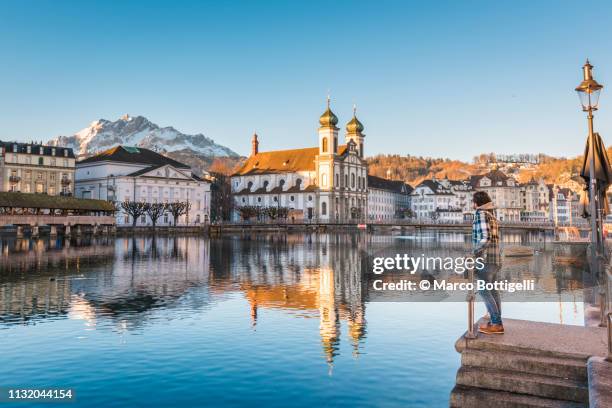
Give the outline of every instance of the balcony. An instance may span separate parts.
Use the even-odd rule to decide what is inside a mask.
[[[71,180],[67,178],[62,178],[61,181],[61,185],[63,186],[67,186],[71,184]]]
[[[21,178],[20,176],[11,175],[9,178],[9,182],[15,184],[20,182]]]

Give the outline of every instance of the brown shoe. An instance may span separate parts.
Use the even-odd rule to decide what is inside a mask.
[[[488,326],[484,327],[479,327],[479,332],[486,334],[504,334],[504,328],[502,324],[489,324]]]
[[[491,324],[489,321],[485,321],[485,322],[479,325],[479,332],[480,330],[484,330],[488,329]]]

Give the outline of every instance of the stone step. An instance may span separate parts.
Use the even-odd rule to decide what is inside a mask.
[[[450,404],[450,408],[481,408],[485,407],[506,408],[587,408],[588,404],[576,402],[545,398],[528,395],[511,393],[502,391],[497,391],[471,387],[455,386],[451,393]]]
[[[589,356],[605,356],[607,352],[607,331],[603,328],[574,326],[509,319],[504,319],[505,335],[489,335],[479,334],[477,338],[469,340],[462,337],[455,343],[455,348],[460,353],[467,349],[484,350],[498,352],[510,352],[548,357],[553,357],[575,359],[584,361],[585,366]]]
[[[484,368],[480,367],[461,367],[458,371],[456,384],[468,387],[482,388],[492,390],[503,391],[565,401],[571,401],[583,403],[588,403],[588,388],[585,382],[572,379],[568,379],[532,374],[527,375],[511,371]]]
[[[461,357],[462,366],[475,367],[480,367],[510,371],[526,374],[532,374],[577,380],[587,383],[587,368],[585,362],[580,359],[575,359],[541,356],[510,352],[494,352],[483,350],[479,350],[467,349],[462,352]]]

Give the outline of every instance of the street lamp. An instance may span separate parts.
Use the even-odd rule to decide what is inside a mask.
[[[595,178],[595,157],[593,122],[593,112],[598,109],[599,99],[600,93],[603,87],[593,79],[592,72],[593,67],[587,60],[583,68],[583,81],[575,89],[579,96],[583,111],[587,112],[590,162],[589,165],[589,189],[591,213],[591,230],[592,250],[593,262],[598,250],[597,215],[596,211],[595,194],[596,181]]]

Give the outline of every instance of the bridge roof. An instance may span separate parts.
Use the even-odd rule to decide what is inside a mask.
[[[66,210],[112,211],[116,210],[113,203],[105,200],[87,199],[83,199],[65,196],[52,196],[44,194],[9,192],[0,192],[0,207],[19,208],[59,209]]]

